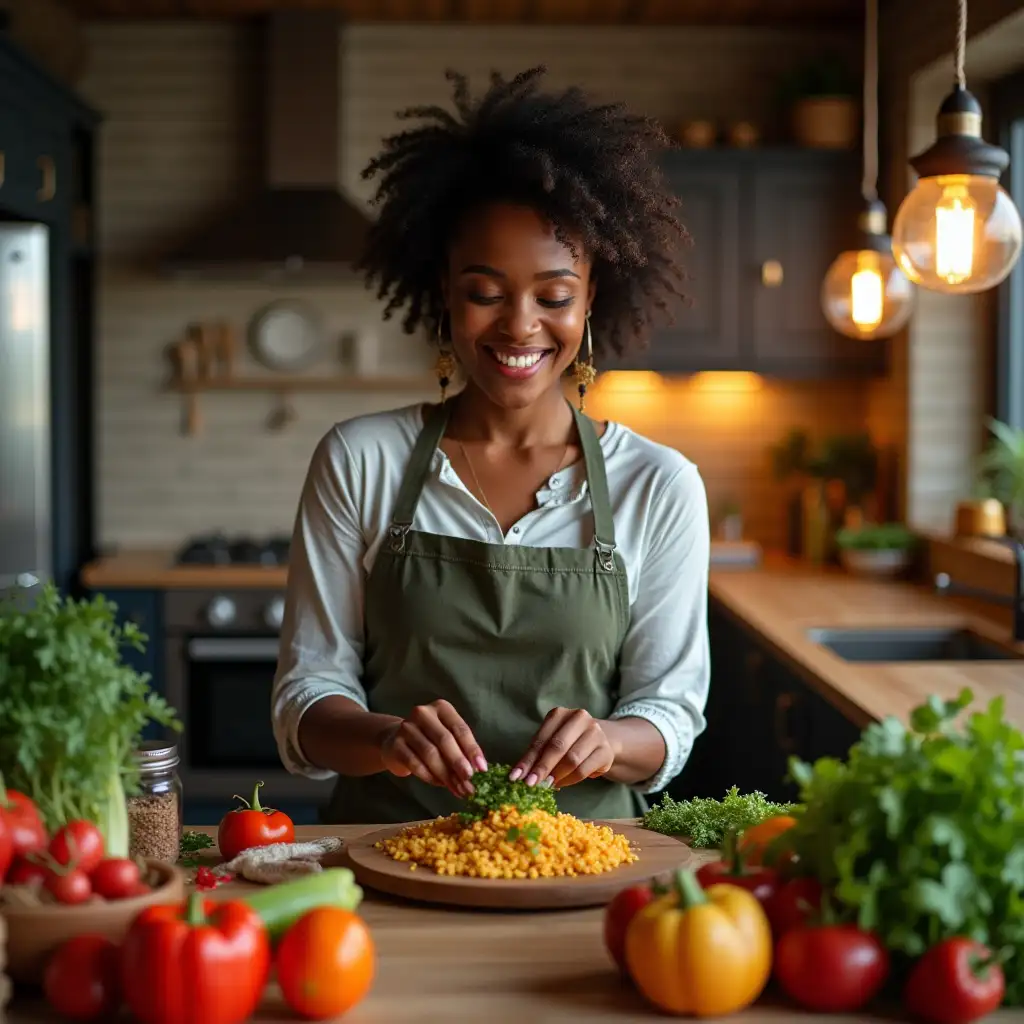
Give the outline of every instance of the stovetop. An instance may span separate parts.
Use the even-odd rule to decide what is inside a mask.
[[[286,535],[276,535],[260,539],[247,536],[228,537],[222,534],[191,537],[175,555],[175,565],[244,565],[287,566],[291,539]]]

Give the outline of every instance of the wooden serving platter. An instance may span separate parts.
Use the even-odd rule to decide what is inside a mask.
[[[638,858],[635,862],[604,873],[571,878],[511,879],[486,879],[439,875],[421,865],[413,872],[408,862],[399,862],[373,847],[375,843],[417,823],[394,826],[367,834],[347,843],[340,862],[353,871],[359,884],[387,894],[417,901],[477,908],[539,910],[606,905],[622,888],[660,876],[666,876],[683,866],[695,869],[716,855],[709,851],[696,851],[680,840],[628,824],[599,821],[627,837]]]

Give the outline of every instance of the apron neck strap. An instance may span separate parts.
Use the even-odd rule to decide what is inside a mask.
[[[448,419],[448,403],[441,403],[429,414],[418,437],[403,477],[391,525],[403,533],[411,528],[420,496],[429,474],[434,453],[443,438]],[[603,562],[610,562],[615,546],[614,526],[603,455],[598,437],[591,421],[570,404],[583,452],[595,526],[595,543]]]

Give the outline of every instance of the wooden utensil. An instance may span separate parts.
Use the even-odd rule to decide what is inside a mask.
[[[695,869],[717,855],[711,851],[695,851],[682,841],[632,825],[596,822],[607,825],[628,838],[639,859],[635,862],[597,875],[517,880],[442,876],[421,865],[413,872],[408,862],[398,862],[373,846],[381,840],[393,836],[408,826],[395,826],[367,834],[348,843],[342,856],[342,863],[354,872],[359,883],[382,892],[416,901],[492,909],[539,910],[606,905],[622,888],[686,867]]]

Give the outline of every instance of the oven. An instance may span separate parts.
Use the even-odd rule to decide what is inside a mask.
[[[271,692],[277,661],[279,632],[284,610],[284,594],[273,589],[241,589],[233,590],[170,590],[165,594],[166,698],[177,710],[185,728],[178,738],[181,761],[179,768],[186,801],[229,807],[234,793],[249,799],[256,781],[265,782],[259,798],[269,805],[316,807],[326,803],[333,783],[305,779],[287,772],[280,761],[270,722]]]

